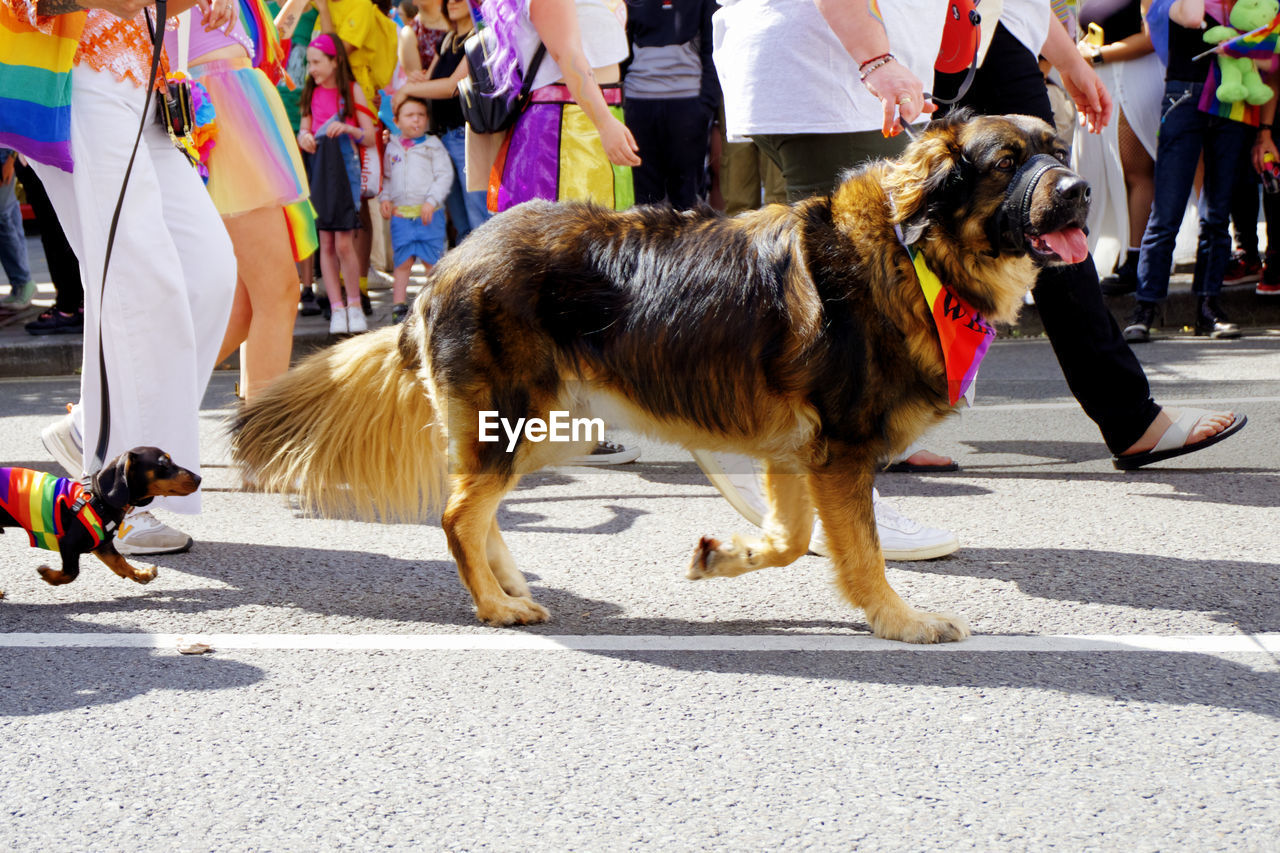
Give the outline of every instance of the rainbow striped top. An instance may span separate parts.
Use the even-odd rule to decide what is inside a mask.
[[[28,531],[32,546],[53,551],[59,551],[58,539],[63,533],[60,508],[65,505],[71,509],[82,498],[86,498],[77,513],[77,518],[91,535],[93,548],[108,537],[101,518],[88,501],[83,487],[75,481],[24,468],[0,468],[0,506]]]
[[[58,16],[52,21],[50,30],[39,29],[7,3],[0,3],[0,146],[13,148],[33,159],[71,171],[70,126],[71,71],[87,16],[84,12]]]

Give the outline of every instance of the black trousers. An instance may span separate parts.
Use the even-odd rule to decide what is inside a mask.
[[[691,209],[706,192],[706,163],[713,112],[697,98],[657,99],[629,98],[624,105],[625,120],[638,145],[641,165],[632,169],[636,204],[658,203],[668,199],[675,209]]]
[[[64,314],[73,314],[83,306],[84,296],[78,262],[61,226],[55,211],[37,175],[29,166],[19,161],[16,166],[16,174],[25,191],[27,201],[31,205],[40,229],[41,242],[56,295],[54,307]]]
[[[1152,400],[1146,375],[1103,300],[1092,257],[1077,265],[1051,267],[1042,271],[1032,292],[1039,314],[1069,387],[1085,412],[1098,426],[1109,449],[1118,454],[1138,440],[1159,413],[1160,407]],[[1039,117],[1053,125],[1052,112],[1043,75],[1038,66],[1037,57],[999,24],[983,64],[960,105],[982,114],[1024,114]],[[938,75],[934,87],[941,97],[952,97],[964,75]]]

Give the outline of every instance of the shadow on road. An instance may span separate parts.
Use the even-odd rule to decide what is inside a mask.
[[[36,716],[75,709],[117,704],[156,690],[215,691],[246,687],[263,681],[264,673],[259,667],[215,657],[193,657],[164,654],[148,649],[10,648],[0,653],[0,682],[6,686],[0,693],[0,718]],[[62,630],[83,634],[83,624],[63,624]],[[46,630],[59,631],[57,625]]]

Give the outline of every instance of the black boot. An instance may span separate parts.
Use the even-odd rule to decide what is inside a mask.
[[[1197,336],[1207,335],[1215,339],[1231,339],[1240,337],[1241,333],[1237,325],[1230,322],[1220,308],[1216,296],[1201,296],[1197,310],[1194,331]]]
[[[1139,252],[1135,251],[1128,251],[1124,261],[1112,274],[1101,279],[1100,286],[1103,294],[1109,296],[1122,295],[1135,292],[1137,287],[1137,271]]]
[[[1150,331],[1155,317],[1156,303],[1146,302],[1137,302],[1128,322],[1123,331],[1123,337],[1126,342],[1133,343],[1149,342],[1151,338]]]

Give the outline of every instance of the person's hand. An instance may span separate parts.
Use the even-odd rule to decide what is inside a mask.
[[[352,126],[337,121],[333,121],[328,124],[324,134],[330,138],[336,138],[345,135],[349,135],[353,129]]]
[[[425,226],[431,222],[435,212],[435,209],[432,205],[424,203],[421,207],[420,214],[420,220]]]
[[[379,207],[381,216],[385,219],[391,219],[395,210],[390,200],[381,200]]]
[[[1068,68],[1058,68],[1065,90],[1073,101],[1090,133],[1100,134],[1110,121],[1113,106],[1110,96],[1100,78],[1089,64],[1082,60],[1077,63],[1066,63]]]
[[[606,154],[612,164],[618,166],[638,166],[642,163],[638,155],[638,145],[629,129],[611,113],[600,131],[601,140]]]
[[[7,158],[0,170],[0,186],[8,186],[14,179],[16,154]]]
[[[1086,41],[1082,40],[1075,43],[1082,58],[1091,64],[1094,62],[1094,58],[1100,54],[1100,48]]]
[[[196,0],[197,4],[203,13],[203,26],[206,33],[221,29],[229,34],[235,25],[237,12],[237,0]]]
[[[902,124],[911,124],[922,115],[936,111],[938,105],[925,100],[923,84],[910,70],[894,59],[869,72],[863,81],[866,88],[881,101],[883,108],[883,121],[882,134],[886,137],[895,136],[902,131]]]
[[[1277,147],[1271,133],[1259,131],[1252,149],[1252,161],[1255,171],[1261,174],[1266,166],[1264,162],[1265,155],[1269,154],[1277,164],[1280,164],[1280,151]]]
[[[415,83],[428,82],[430,79],[425,70],[416,70],[418,71],[409,72],[406,76],[406,82],[411,83]]]
[[[316,149],[316,141],[314,135],[308,130],[303,130],[299,132],[297,139],[299,147],[302,151],[309,153],[314,153]]]

